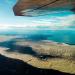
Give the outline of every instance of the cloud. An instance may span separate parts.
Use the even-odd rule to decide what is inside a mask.
[[[7,23],[9,24],[1,23],[0,26],[0,30],[4,30],[7,29],[5,30],[9,29],[20,30],[18,29],[25,30],[41,30],[42,29],[47,30],[45,29],[49,30],[53,30],[66,29],[74,29],[75,27],[75,15],[73,14],[66,16],[59,17],[61,16],[55,17],[53,17],[49,19],[48,17],[48,19],[44,19],[34,20],[28,23],[29,22],[21,23],[22,24],[18,23],[13,24],[9,23],[11,24]]]
[[[72,26],[74,23],[73,23],[75,20],[75,15],[73,14],[70,15],[61,17],[56,17],[48,19],[41,19],[38,21],[33,21],[35,24],[43,26],[47,26],[51,29],[55,30],[56,29],[70,29],[68,27]]]

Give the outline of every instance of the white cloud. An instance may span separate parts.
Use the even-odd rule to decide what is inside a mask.
[[[30,23],[27,22],[19,24],[18,23],[16,24],[11,24],[7,23],[9,24],[1,23],[0,24],[0,30],[16,29],[14,30],[19,29],[27,30],[27,29],[31,30],[40,29],[44,28],[45,30],[45,27],[48,29],[56,30],[61,29],[70,29],[69,26],[71,26],[75,23],[73,23],[75,20],[75,15],[73,14],[70,15],[62,17],[56,17],[48,19],[42,19],[29,22]],[[41,28],[39,27],[37,26],[41,26]],[[71,27],[71,29],[72,29],[72,28]]]
[[[51,30],[52,29],[62,29],[66,28],[66,29],[70,26],[72,25],[75,20],[75,15],[73,14],[71,15],[70,15],[62,17],[56,17],[48,19],[42,19],[38,21],[33,21],[35,24],[45,26],[49,26]]]
[[[2,31],[9,29],[10,29],[10,25],[2,24],[0,24],[0,30],[4,30]]]

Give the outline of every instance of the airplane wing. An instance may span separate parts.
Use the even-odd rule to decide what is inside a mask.
[[[14,14],[18,16],[36,16],[48,14],[51,12],[55,11],[59,11],[62,10],[62,11],[66,10],[70,10],[74,12],[75,10],[75,0],[18,0],[18,2],[16,4],[13,8]]]

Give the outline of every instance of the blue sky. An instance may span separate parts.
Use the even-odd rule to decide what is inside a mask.
[[[75,27],[75,14],[73,12],[64,10],[65,11],[58,11],[60,12],[56,11],[54,12],[44,16],[32,17],[28,17],[24,16],[20,17],[22,16],[15,16],[13,12],[13,9],[12,9],[15,4],[17,1],[18,0],[0,0],[0,29],[7,29],[12,28],[12,27],[16,29],[18,26],[18,28],[21,27],[25,28],[29,28],[33,27],[33,29],[37,27],[38,26],[40,26],[44,28],[46,27],[52,29],[63,29],[61,28],[66,29],[64,28],[69,29],[74,29]]]

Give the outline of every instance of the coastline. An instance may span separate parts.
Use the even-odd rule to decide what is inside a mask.
[[[53,55],[53,57],[50,57],[43,59],[44,58],[40,59],[39,56],[35,57],[37,56],[33,56],[33,54],[29,53],[30,54],[20,53],[19,50],[12,50],[11,52],[10,48],[4,47],[0,47],[0,54],[7,57],[15,59],[18,59],[23,61],[29,64],[30,65],[31,65],[38,68],[47,69],[52,69],[57,70],[63,72],[74,74],[75,74],[75,59],[74,61],[71,57],[70,59],[71,55],[68,55],[72,53],[71,52],[73,47],[73,51],[75,51],[75,46],[66,45],[55,43],[56,44],[49,42],[45,41],[41,42],[37,42],[37,43],[29,41],[23,41],[25,40],[21,41],[23,40],[17,40],[15,44],[17,48],[18,47],[21,46],[25,48],[27,47],[27,46],[32,48],[33,51],[42,56],[47,55]],[[63,53],[64,54],[65,52],[65,57],[60,57],[62,54]],[[55,55],[59,55],[59,57],[55,57],[57,56]],[[66,57],[67,55],[68,57],[67,59]],[[66,52],[65,50],[66,48]],[[22,52],[22,49],[21,50]],[[57,50],[59,51],[56,51]]]

